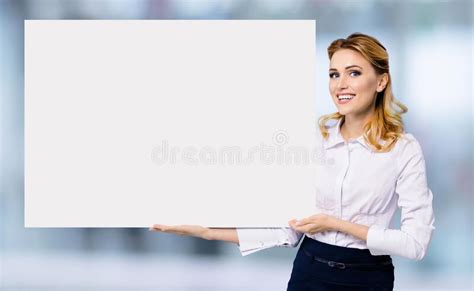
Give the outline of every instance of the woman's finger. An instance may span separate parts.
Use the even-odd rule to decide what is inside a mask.
[[[196,225],[177,225],[173,226],[154,224],[151,230],[161,231],[162,232],[175,234],[183,236],[193,236],[201,238],[205,237],[209,229],[202,226]]]
[[[165,225],[157,224],[155,224],[151,227],[154,229],[159,230],[165,229],[164,228],[168,226]]]
[[[182,230],[183,228],[183,226],[179,225],[160,225],[156,224],[155,223],[154,228],[159,229],[163,231],[175,231]]]
[[[155,224],[153,227],[153,230],[156,230],[168,233],[172,233],[181,235],[185,235],[191,233],[191,229],[188,226],[184,225],[171,226]]]
[[[150,230],[157,231],[168,232],[174,229],[173,228],[172,226],[171,226],[155,224],[150,228]]]
[[[314,234],[317,228],[314,224],[308,223],[302,226],[294,226],[293,229],[299,232],[311,234]]]
[[[174,233],[179,232],[183,231],[181,230],[183,229],[179,226],[168,226],[163,228],[163,231],[168,232]]]

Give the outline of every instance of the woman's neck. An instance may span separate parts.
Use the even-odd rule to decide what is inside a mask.
[[[363,135],[364,131],[364,127],[367,122],[370,121],[371,116],[369,116],[365,118],[354,118],[349,116],[345,116],[343,124],[341,125],[340,132],[346,142],[350,139],[355,138],[357,138]]]

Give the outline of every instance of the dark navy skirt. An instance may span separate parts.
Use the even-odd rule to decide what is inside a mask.
[[[361,249],[342,247],[324,243],[310,238],[305,235],[297,254],[293,264],[293,268],[288,285],[287,291],[323,291],[328,290],[332,291],[345,290],[355,291],[359,290],[370,291],[378,291],[393,290],[394,282],[394,267],[390,256],[386,255],[376,256],[372,255],[368,249]]]

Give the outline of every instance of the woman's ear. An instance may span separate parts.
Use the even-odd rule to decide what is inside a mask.
[[[384,73],[378,77],[377,92],[382,92],[385,88],[388,82],[388,80],[389,78],[387,73]]]

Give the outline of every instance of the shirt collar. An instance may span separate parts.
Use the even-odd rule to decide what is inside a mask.
[[[345,141],[341,133],[340,134],[340,129],[342,121],[342,117],[337,121],[337,125],[331,126],[328,130],[329,136],[325,143],[325,149],[327,149],[335,146],[341,143],[345,143]],[[365,141],[363,136],[359,136],[359,137],[354,139],[354,138],[349,139],[349,141],[354,140],[358,142],[368,150],[373,153],[373,150]]]

